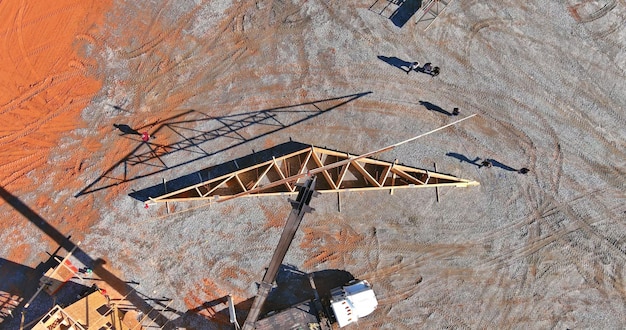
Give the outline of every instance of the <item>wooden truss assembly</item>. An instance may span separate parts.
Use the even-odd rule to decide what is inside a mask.
[[[318,175],[316,190],[322,193],[347,191],[388,190],[392,193],[394,189],[409,188],[455,186],[454,187],[478,186],[479,182],[462,179],[448,175],[388,162],[348,154],[312,146],[295,152],[224,175],[158,197],[150,198],[151,202],[171,202],[201,200],[223,200],[241,196],[265,196],[297,193],[296,184],[309,173]]]
[[[431,25],[442,13],[452,0],[427,0],[422,6],[418,12],[418,17],[415,24],[423,22],[427,23],[427,25],[423,30],[427,30]]]

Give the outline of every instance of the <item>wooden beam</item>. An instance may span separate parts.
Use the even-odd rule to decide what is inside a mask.
[[[258,175],[257,176],[257,180],[254,184],[250,189],[253,189],[257,187],[265,176],[266,176],[269,171],[275,164],[275,160],[274,159],[273,163],[269,164],[262,174]]]
[[[384,186],[384,185],[393,165],[391,164],[387,164],[389,165],[386,165],[384,170],[381,175],[378,181],[380,186]]]
[[[414,184],[421,185],[425,185],[425,183],[416,178],[409,174],[397,168],[393,168],[391,171],[395,173],[406,180],[410,181]]]
[[[347,163],[342,169],[338,177],[336,184],[337,187],[341,187],[343,180],[348,170],[351,163]]]
[[[322,173],[327,182],[332,189],[336,189],[338,188],[330,175],[327,170],[323,170]],[[324,166],[321,159],[318,157],[316,152],[312,153],[312,157],[315,162],[319,167],[317,168],[323,168]]]
[[[350,192],[365,191],[388,190],[405,189],[420,188],[443,187],[465,187],[479,185],[479,183],[475,181],[468,181],[466,182],[456,182],[433,184],[424,185],[420,184],[409,184],[396,186],[372,187],[359,187],[341,188],[329,190],[316,190],[322,194],[352,191]],[[231,199],[234,197],[222,196],[213,196],[211,197],[201,198],[197,197],[185,198],[176,198],[168,199],[169,202],[182,202],[203,201],[212,200],[216,202],[226,199]],[[262,196],[273,196],[296,195],[298,192],[290,192],[263,192]],[[244,194],[239,197],[249,197],[258,196],[262,194]],[[151,199],[149,199],[155,203],[164,201]],[[205,205],[210,205],[210,203],[206,203]]]
[[[307,166],[310,160],[312,155],[313,155],[315,147],[311,146],[308,151],[305,158],[304,162],[302,163],[298,172],[299,173],[291,177],[302,175],[300,174],[302,174],[306,172]],[[289,178],[283,179],[287,181],[288,181]],[[297,182],[297,181],[298,180],[294,181]]]
[[[439,202],[439,187],[435,187],[436,197],[436,202]],[[437,171],[437,166],[435,162],[434,164],[434,169],[436,173]]]
[[[392,188],[390,190],[390,195],[393,195],[394,191],[393,187],[395,187],[396,173],[392,172],[392,180],[391,184]],[[398,161],[399,160],[395,159],[393,164],[390,166],[389,170],[390,172],[392,168],[395,167]],[[386,181],[386,178],[385,179]]]
[[[233,172],[193,185],[186,188],[171,192],[161,196],[150,199],[156,201],[163,199],[167,199],[168,197],[177,195],[187,190],[192,190],[195,188],[207,185],[224,179],[220,185],[228,181],[233,178],[233,176],[241,173],[272,164],[274,160],[268,160],[268,161],[257,164],[243,169],[239,169]],[[308,149],[304,149],[279,157],[282,159],[288,159],[299,155],[308,152]],[[215,188],[205,195],[210,194]]]
[[[243,183],[239,177],[238,174],[235,174],[234,177],[244,192],[246,192],[251,190],[253,189],[246,189],[245,185]]]
[[[229,176],[224,180],[211,189],[203,196],[201,197],[205,197],[208,196],[217,189],[228,181],[232,179],[235,175],[234,174]]]
[[[275,158],[273,156],[273,164],[282,180],[283,179],[284,179],[289,175],[285,175],[278,164]],[[286,181],[285,186],[289,191],[294,192],[295,190],[295,186],[291,186],[288,181],[287,183]],[[283,164],[286,164],[286,160],[287,159],[283,160]],[[288,170],[288,166],[286,165],[285,167],[287,171]]]
[[[356,161],[354,161],[349,164],[353,164],[359,172],[363,175],[366,180],[367,181],[371,183],[372,185],[380,187],[381,186],[376,179],[371,176],[369,172],[367,172],[363,166]]]

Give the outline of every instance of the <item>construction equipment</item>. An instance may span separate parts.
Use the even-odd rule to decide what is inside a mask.
[[[357,322],[359,318],[365,317],[373,312],[378,305],[376,297],[370,284],[364,280],[359,281],[354,281],[345,286],[333,289],[331,292],[332,297],[330,303],[339,327],[343,327],[349,324]]]
[[[329,318],[334,318],[340,327],[353,323],[370,314],[377,308],[378,303],[371,285],[365,280],[356,280],[331,290],[330,306],[333,315],[329,315],[329,309],[321,305],[313,279],[309,277],[311,286],[315,293],[315,301],[304,302],[259,321],[261,309],[269,294],[288,249],[303,218],[304,214],[313,210],[309,205],[312,197],[318,194],[315,190],[316,179],[315,174],[321,174],[336,191],[339,186],[327,171],[332,169],[344,167],[339,176],[341,182],[349,165],[356,167],[363,173],[369,173],[356,161],[362,161],[373,155],[390,150],[398,146],[453,125],[476,115],[472,115],[431,131],[383,148],[357,156],[348,155],[330,164],[325,164],[320,159],[316,159],[317,167],[312,169],[300,165],[297,173],[290,176],[282,174],[275,158],[268,166],[264,173],[247,187],[243,185],[241,179],[235,174],[224,181],[224,183],[235,177],[241,186],[241,191],[219,200],[223,201],[258,193],[266,189],[286,185],[291,193],[295,191],[288,185],[306,176],[306,181],[302,184],[298,184],[298,195],[295,201],[290,200],[292,208],[269,266],[262,280],[250,311],[243,326],[243,330],[262,329],[294,329],[306,327],[313,329],[331,329]],[[281,174],[280,179],[262,186],[260,182],[271,168],[276,168]],[[210,184],[203,183],[204,194],[199,186],[191,187],[199,194],[198,198],[206,198],[220,186],[223,182],[210,189]],[[394,166],[388,166],[382,182],[378,176],[366,175],[372,183],[376,183],[380,189]],[[396,174],[411,182],[411,178],[424,185],[430,180],[432,174],[425,170],[425,183],[405,173],[394,173],[393,180]],[[451,184],[466,186],[479,184],[477,181],[460,180]],[[229,307],[232,323],[239,329],[234,313],[234,307]],[[177,196],[181,192],[176,192],[165,197]],[[313,147],[306,161],[315,150]],[[269,318],[275,318],[276,322],[270,322]],[[190,197],[186,193],[184,197]]]
[[[314,210],[308,205],[315,193],[315,177],[310,177],[300,188],[298,195],[295,201],[290,201],[292,205],[292,209],[286,223],[282,234],[276,249],[266,272],[259,287],[258,292],[247,318],[243,326],[243,330],[249,330],[254,329],[254,323],[258,320],[261,309],[270,291],[278,273],[279,267],[282,262],[305,213],[310,212]]]
[[[299,186],[298,196],[295,201],[291,200],[292,209],[285,225],[278,244],[267,270],[259,286],[258,292],[242,328],[244,330],[251,330],[265,327],[257,323],[262,308],[271,290],[287,251],[305,214],[314,210],[309,205],[312,198],[318,194],[315,190],[316,176],[309,176],[305,182]],[[355,322],[359,317],[363,317],[373,312],[377,305],[376,299],[373,290],[367,281],[357,281],[346,286],[333,289],[332,293],[331,306],[340,327]],[[313,280],[310,276],[311,285],[315,293],[316,298],[314,302],[304,302],[292,308],[269,317],[276,320],[260,320],[269,327],[282,327],[305,326],[321,329],[330,329],[329,318],[323,315],[328,309],[320,303]],[[234,308],[230,308],[231,320],[237,330],[239,326],[234,315]]]

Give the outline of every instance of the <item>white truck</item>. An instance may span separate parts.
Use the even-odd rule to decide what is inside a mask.
[[[330,303],[339,327],[343,327],[349,324],[357,322],[359,318],[362,318],[372,313],[377,307],[378,303],[371,285],[364,279],[359,281],[354,281],[345,286],[339,287],[332,290]]]

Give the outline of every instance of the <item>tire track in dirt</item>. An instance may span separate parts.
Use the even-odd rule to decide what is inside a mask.
[[[17,27],[17,32],[19,48],[22,54],[22,58],[27,64],[27,65],[34,77],[39,77],[39,73],[35,69],[35,68],[27,54],[24,42],[22,26],[23,22],[26,1],[22,0],[20,6],[15,23]]]
[[[265,3],[260,11],[254,10],[249,10],[237,17],[235,27],[241,26],[241,31],[235,31],[244,37],[242,48],[246,48],[247,56],[262,52],[263,58],[269,58],[279,61],[283,57],[278,51],[279,47],[265,47],[269,44],[275,44],[280,40],[286,39],[294,43],[288,48],[297,54],[294,58],[290,58],[288,62],[281,65],[273,65],[276,63],[258,63],[254,70],[254,75],[270,81],[272,76],[290,75],[295,80],[288,83],[296,88],[307,85],[305,80],[310,71],[305,51],[306,47],[302,36],[294,36],[292,30],[298,28],[302,29],[311,18],[299,15],[302,9],[298,4],[292,3],[270,1],[269,3]],[[243,28],[246,18],[254,28]]]
[[[504,234],[518,231],[524,227],[528,226],[541,219],[555,214],[559,212],[559,208],[564,204],[573,204],[600,192],[603,190],[594,190],[578,195],[567,201],[561,202],[557,202],[553,204],[543,203],[536,205],[533,212],[533,216],[525,216],[510,222],[509,224],[487,233],[485,233],[479,242],[486,243]],[[524,196],[528,198],[528,193]]]
[[[529,238],[529,242],[523,246],[498,258],[491,259],[492,263],[486,265],[492,268],[496,267],[500,268],[506,265],[512,265],[515,261],[523,258],[527,259],[528,270],[523,275],[523,280],[518,286],[515,294],[522,297],[529,297],[541,287],[548,288],[552,286],[555,281],[561,281],[559,277],[553,277],[547,281],[544,277],[546,271],[538,273],[537,269],[540,268],[541,256],[546,254],[545,248],[556,242],[561,242],[568,246],[568,242],[573,234],[582,230],[581,225],[571,228],[564,227],[560,230],[549,230],[544,238],[537,235],[533,238]],[[535,226],[539,227],[539,220],[544,219],[556,213],[554,207],[556,201],[551,202],[545,202],[539,206],[539,209],[534,216],[527,218],[530,220],[522,223],[515,222],[514,225],[518,228],[525,226],[529,223]],[[566,265],[572,263],[579,264],[580,260],[580,255],[574,255],[573,253],[561,254],[560,259],[566,258],[562,263]],[[516,308],[515,315],[528,315],[536,304],[526,304]],[[589,269],[588,264],[578,266],[578,269]],[[496,298],[492,297],[487,297],[481,301],[490,301]],[[571,203],[560,203],[561,208]],[[511,312],[509,304],[505,304],[506,309]],[[542,226],[542,233],[546,228]],[[587,279],[590,275],[584,274]],[[522,316],[514,316],[519,319]],[[501,319],[505,320],[508,318],[504,317]],[[569,249],[564,252],[571,252]],[[588,193],[586,197],[593,193]],[[555,248],[553,244],[551,250]],[[538,255],[539,251],[544,251]]]
[[[60,30],[35,31],[33,24],[45,25],[57,20],[67,17],[86,14],[83,7],[90,5],[77,2],[70,4],[56,4],[57,8],[45,9],[22,1],[13,8],[8,8],[15,11],[14,19],[10,27],[4,31],[7,40],[12,40],[16,47],[11,47],[15,53],[7,52],[3,59],[19,67],[25,67],[26,71],[15,77],[11,77],[13,90],[6,94],[8,98],[0,108],[0,114],[16,125],[4,129],[0,137],[0,146],[7,150],[19,148],[25,151],[23,156],[11,155],[3,156],[6,160],[0,167],[7,174],[3,179],[3,185],[15,184],[17,180],[28,180],[26,174],[46,166],[47,158],[51,148],[57,146],[56,138],[59,134],[75,128],[77,124],[72,124],[65,119],[72,116],[77,107],[84,107],[91,99],[91,89],[95,84],[87,74],[85,66],[73,51],[71,42],[73,34],[81,29],[73,24],[69,24]],[[83,22],[92,22],[92,18],[85,17]],[[58,69],[67,59],[67,67]],[[37,33],[35,38],[30,37],[33,33]],[[97,30],[95,24],[92,29]]]
[[[450,244],[437,245],[408,243],[389,242],[380,244],[380,253],[391,254],[399,254],[414,256],[416,251],[420,253],[419,258],[406,262],[402,256],[398,255],[393,263],[388,266],[378,266],[360,275],[359,278],[366,278],[375,285],[379,302],[379,309],[386,309],[390,310],[399,303],[413,297],[419,292],[423,292],[437,285],[437,283],[423,284],[419,269],[436,260],[444,260],[452,256],[459,256],[467,246]],[[438,311],[453,324],[464,324],[464,321],[448,312],[449,308],[443,307],[443,303],[439,302],[438,304],[431,304],[423,306]],[[411,328],[410,324],[416,324],[422,319],[418,316],[408,317],[404,315],[398,315],[398,322],[404,327]],[[464,274],[464,270],[460,270],[457,274]],[[365,324],[370,324],[368,320],[364,320]]]
[[[538,240],[530,240],[530,246],[526,246],[517,250],[512,256],[516,259],[522,258],[528,256],[538,250],[557,240],[561,240],[570,233],[580,230],[584,230],[590,226],[583,226],[577,225],[576,222],[570,223],[568,229],[568,224],[560,224],[561,218],[557,218],[559,222],[550,227],[550,219],[564,212],[571,221],[573,215],[571,210],[575,201],[585,202],[583,198],[588,198],[598,192],[594,191],[579,196],[574,199],[567,202],[558,202],[553,198],[543,195],[544,199],[542,203],[537,205],[536,211],[523,222],[515,222],[511,225],[503,229],[500,229],[488,235],[485,239],[488,240],[496,236],[502,235],[502,231],[513,232],[533,225],[537,226],[540,220],[548,220],[547,225],[540,227],[544,237],[537,236]],[[512,255],[500,257],[505,260]],[[490,264],[494,266],[500,262],[496,261]],[[528,199],[533,200],[534,198],[529,196]]]
[[[317,228],[307,227],[303,228],[304,235],[304,239],[300,246],[303,250],[314,250],[309,254],[313,256],[303,263],[304,269],[313,269],[316,265],[327,264],[331,267],[337,268],[349,264],[356,264],[354,259],[353,252],[359,250],[359,247],[363,245],[365,236],[357,232],[349,224],[341,224],[337,231],[325,229],[332,226],[326,225]]]
[[[160,109],[173,109],[195,96],[211,91],[223,81],[232,79],[228,75],[223,78],[219,78],[238,62],[243,61],[251,53],[246,44],[246,36],[241,37],[241,33],[236,33],[233,39],[233,31],[237,31],[236,22],[237,15],[254,4],[248,3],[238,5],[236,9],[230,8],[226,18],[221,21],[217,27],[223,33],[215,33],[216,37],[209,40],[200,41],[190,35],[184,35],[183,31],[190,25],[202,6],[197,6],[190,12],[177,19],[173,29],[157,27],[162,23],[155,19],[150,29],[151,33],[157,36],[139,47],[127,52],[132,58],[128,59],[131,67],[135,67],[137,72],[122,84],[131,87],[134,95],[145,95],[145,97],[136,97],[132,109]],[[175,55],[181,51],[171,45],[180,43],[180,39],[190,39],[188,43],[189,47],[180,55]],[[177,86],[178,77],[188,76],[184,86]],[[203,67],[209,70],[192,71],[197,67]],[[220,49],[219,53],[213,55],[215,49]],[[204,65],[210,60],[212,65]],[[209,53],[209,57],[200,55]]]
[[[358,278],[365,278],[376,284],[380,304],[390,304],[406,299],[414,295],[418,290],[418,284],[422,277],[415,277],[419,264],[413,263],[409,264],[403,263],[401,257],[392,265],[384,267],[380,265],[380,256],[381,250],[388,254],[390,249],[379,242],[375,228],[370,228],[369,233],[360,233],[350,226],[334,219],[327,219],[316,223],[311,227],[303,227],[304,239],[300,246],[309,257],[304,263],[304,269],[320,268],[323,264],[322,268],[334,267],[342,269],[347,265],[362,265],[350,271]],[[399,276],[403,279],[401,281],[393,280]],[[359,262],[355,262],[358,258]]]
[[[318,1],[323,5],[327,12],[330,16],[333,22],[337,22],[345,29],[349,31],[366,41],[371,46],[375,45],[379,42],[373,38],[369,32],[369,30],[365,24],[359,16],[358,21],[358,28],[356,27],[354,22],[347,22],[343,19],[344,15],[337,14],[336,10],[332,8],[330,3],[323,0]],[[404,41],[392,34],[389,34],[387,40],[394,44],[402,44]],[[360,7],[365,9],[365,6]]]
[[[532,114],[538,121],[520,123],[519,121],[515,121],[517,125],[521,125],[526,128],[535,126],[542,128],[534,130],[546,132],[552,141],[552,145],[555,146],[554,152],[551,157],[557,163],[555,175],[547,181],[551,184],[550,190],[558,194],[560,179],[563,173],[563,157],[560,145],[560,140],[555,130],[544,115],[540,111],[528,106],[517,100],[513,99],[511,101],[515,103],[518,107]],[[516,66],[511,66],[506,69],[515,74],[509,74],[498,77],[506,82],[502,86],[514,86],[525,79],[516,79],[513,77],[525,76],[529,75]],[[530,141],[530,163],[535,164],[537,160],[536,148],[528,134],[516,129],[513,125],[507,124],[502,124],[510,127],[509,129],[515,130],[524,135],[526,141]],[[552,105],[552,108],[559,108],[554,99],[549,99],[546,94],[542,93],[537,96],[546,104]],[[504,91],[492,93],[503,100],[508,99]],[[499,119],[492,117],[493,120],[502,123]],[[526,86],[522,86],[522,89],[530,90]],[[538,180],[537,185],[542,185]],[[551,168],[551,172],[555,169]]]
[[[552,183],[552,192],[554,196],[558,195],[559,189],[561,182],[562,174],[558,174]],[[577,218],[581,220],[585,218],[576,213],[572,213],[569,209],[567,213],[569,219],[577,220]],[[558,143],[559,149],[555,158],[556,158],[559,163],[559,168],[562,168],[562,164],[563,160],[562,153],[560,150],[560,146]],[[542,199],[549,198],[551,199],[547,203],[551,204],[557,203],[553,198],[547,196],[545,193],[544,196],[541,196]],[[588,233],[590,228],[588,224],[584,224],[580,227]],[[594,194],[589,199],[597,200]],[[587,265],[578,268],[582,269],[588,269]],[[597,206],[603,204],[598,200]],[[538,223],[535,223],[535,226],[538,226]],[[572,259],[577,260],[577,258],[575,257]],[[564,238],[561,235],[560,239]],[[589,131],[587,128],[585,131]],[[556,133],[550,135],[556,135]],[[580,157],[584,159],[584,156]],[[544,127],[548,124],[546,123]],[[539,184],[539,182],[536,183]]]
[[[40,94],[44,91],[58,85],[63,82],[65,82],[80,75],[81,73],[74,71],[65,72],[49,76],[42,80],[36,83],[31,84],[30,88],[0,107],[0,116],[14,110],[18,107],[23,103],[32,99]]]
[[[20,29],[34,25],[40,24],[45,20],[51,19],[56,16],[68,12],[77,8],[82,5],[78,1],[77,2],[70,4],[65,5],[55,10],[51,11],[47,11],[42,15],[37,16],[39,17],[30,18],[25,21],[21,18],[21,24],[19,25],[15,24],[11,27],[4,30],[5,31],[0,31],[0,35],[6,35],[12,32],[16,32]],[[22,1],[20,7],[24,8],[25,1]]]
[[[575,249],[558,250],[561,252],[559,258],[565,260],[560,262],[567,265],[571,264],[575,265],[578,272],[585,280],[587,284],[606,295],[609,294],[604,286],[606,287],[604,270],[595,262],[587,260],[584,250],[576,249],[576,245],[571,245],[578,235],[575,233],[580,233],[590,238],[592,236],[601,237],[601,240],[606,240],[601,233],[596,232],[588,222],[584,220],[581,215],[574,211],[570,203],[562,203],[560,206],[569,219],[577,219],[583,222],[582,226],[579,221],[571,223],[578,228],[574,230],[568,229],[563,234],[555,235],[554,231],[548,232],[547,236],[538,241],[533,242],[534,246],[526,247],[517,250],[514,254],[521,252],[517,257],[530,256],[537,252],[544,244],[559,241],[565,246],[573,247]],[[521,293],[527,295],[531,293],[539,287],[549,288],[556,281],[561,279],[554,276],[551,280],[542,279],[544,274],[537,275],[536,271],[529,274],[532,280],[529,284],[522,287]],[[623,264],[623,252],[617,248],[616,252],[620,254],[621,264]],[[619,284],[614,281],[608,283],[612,287],[619,288]],[[557,201],[549,201],[544,205],[554,205]],[[541,256],[535,254],[535,259],[541,259]],[[510,265],[514,260],[505,262]],[[548,212],[554,212],[554,209],[549,209]],[[530,309],[531,304],[524,309]],[[608,243],[613,243],[609,239]],[[621,290],[619,294],[624,294]]]
[[[544,90],[550,90],[551,86],[546,85],[542,82],[537,80],[530,74],[519,69],[524,66],[518,66],[512,65],[506,69],[516,73],[516,75],[506,75],[500,79],[506,79],[506,86],[514,86],[522,81],[533,81],[534,84],[538,84]],[[541,98],[547,104],[552,105],[551,109],[557,110],[557,115],[550,115],[555,119],[562,116],[571,116],[571,112],[565,109],[570,109],[568,105],[555,98],[549,98],[546,93],[538,93],[534,96]],[[624,155],[624,152],[618,149],[599,132],[594,127],[589,125],[589,120],[585,123],[578,119],[578,128],[582,131],[592,133],[594,138],[603,142],[603,145],[611,149],[612,152]],[[513,34],[509,31],[508,36],[529,40],[535,44],[543,44],[542,40],[535,39],[515,33]],[[566,85],[572,90],[580,90],[575,83],[575,81],[570,82],[566,81],[560,81],[557,83]],[[607,98],[602,96],[597,97],[589,91],[582,92],[600,101]],[[544,72],[544,76],[553,77],[558,77],[557,72]],[[541,115],[537,112],[539,118],[546,124],[547,118]],[[522,86],[522,89],[531,90],[532,86]],[[604,92],[600,87],[595,92],[602,94]],[[466,52],[469,57],[469,48],[466,48]],[[524,77],[521,79],[513,79],[513,77]],[[615,118],[622,120],[620,115]],[[550,45],[555,48],[559,45]],[[470,39],[468,46],[472,44]],[[506,32],[500,29],[499,32]],[[556,133],[552,136],[556,138]],[[588,75],[591,73],[585,73]]]
[[[555,147],[553,154],[548,156],[558,164],[558,172],[548,176],[548,191],[552,191],[557,196],[563,181],[563,153],[560,146],[560,142],[555,130],[548,123],[546,118],[540,112],[534,112],[536,117],[541,119],[540,125],[534,125],[538,127],[549,127],[549,134],[552,138],[553,143]],[[532,225],[535,235],[529,235],[529,241],[525,247],[516,252],[524,252],[517,256],[525,258],[533,255],[535,251],[556,240],[553,238],[540,238],[541,229],[538,222],[532,219],[537,217],[536,215],[530,218],[530,223],[514,224],[520,226]],[[550,206],[551,202],[545,202],[545,197],[540,194],[531,199],[535,203],[541,206],[544,210]],[[530,258],[536,260],[530,264],[530,275],[536,275],[537,263],[538,258]],[[543,101],[547,104],[552,104],[554,108],[558,108],[557,104],[547,99],[542,95]],[[508,79],[504,85],[509,86],[514,86],[515,81]],[[495,95],[502,98],[507,96],[503,93],[495,93]],[[510,76],[520,76],[520,71],[514,73]],[[567,236],[563,234],[557,238],[561,240]],[[533,284],[522,287],[522,289],[531,287]],[[541,187],[541,183],[537,178],[537,185]],[[580,225],[576,231],[586,226]],[[503,256],[503,261],[507,260],[508,256]],[[537,156],[535,156],[532,163],[535,163]],[[527,140],[533,142],[526,134]],[[500,264],[497,260],[495,264]],[[529,192],[526,197],[530,196]],[[580,268],[584,269],[584,265]],[[487,296],[487,300],[491,299]],[[541,239],[539,242],[537,239]]]
[[[479,269],[485,268],[486,269],[492,269],[517,260],[522,259],[531,255],[557,241],[561,241],[564,237],[572,233],[581,229],[580,227],[565,228],[559,232],[549,234],[548,236],[541,238],[533,237],[534,239],[522,247],[500,256],[497,256],[479,265]]]
[[[416,306],[428,309],[431,313],[431,317],[433,313],[432,311],[437,312],[442,315],[444,319],[448,323],[443,327],[449,327],[463,329],[472,329],[472,328],[467,321],[463,319],[460,313],[458,313],[458,305],[452,302],[450,298],[444,298],[443,301],[438,301],[434,303],[428,302],[421,303],[417,303]]]
[[[40,167],[46,163],[45,159],[42,156],[47,153],[47,150],[36,153],[34,151],[33,156],[24,158],[18,160],[21,164],[13,164],[9,167],[10,173],[3,178],[1,182],[3,186],[8,186],[24,176],[28,173]]]
[[[577,9],[591,1],[578,2],[577,4],[568,6],[568,9],[574,18],[580,23],[588,23],[599,19],[605,16],[616,7],[617,4],[615,0],[610,0],[606,3],[596,11],[591,13],[584,16],[580,16]]]
[[[486,281],[481,281],[477,287],[482,288],[478,294],[478,298],[476,301],[480,302],[480,311],[474,316],[476,317],[474,321],[478,326],[478,328],[488,328],[494,324],[493,320],[494,316],[490,314],[502,308],[502,295],[504,294],[503,290],[506,286],[507,281],[506,276],[503,272],[497,272],[490,276],[489,274],[485,274]]]
[[[609,212],[608,210],[597,216],[600,219],[591,219],[587,220],[588,217],[582,214],[571,206],[570,204],[563,204],[563,208],[560,208],[561,212],[568,216],[569,219],[573,219],[588,234],[597,238],[599,243],[606,246],[614,253],[613,257],[620,259],[626,263],[626,253],[621,249],[615,245],[614,240],[608,238],[596,229],[593,225],[597,222],[603,221]],[[605,207],[600,202],[596,205],[601,205],[600,208]],[[592,221],[597,220],[596,222]]]
[[[35,121],[29,123],[23,128],[19,131],[0,137],[0,145],[8,145],[14,142],[18,139],[22,138],[35,132],[36,131],[40,130],[41,127],[55,118],[58,117],[66,112],[73,110],[77,106],[83,107],[87,105],[91,100],[93,96],[87,96],[74,99],[67,99],[62,107],[57,111]]]

